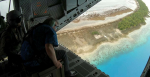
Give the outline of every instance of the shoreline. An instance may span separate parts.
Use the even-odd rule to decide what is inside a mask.
[[[78,55],[84,53],[88,53],[92,52],[101,44],[107,42],[113,42],[118,40],[118,39],[126,37],[126,34],[124,34],[119,30],[115,27],[117,27],[116,24],[120,21],[122,20],[120,19],[116,20],[114,21],[116,22],[113,21],[106,24],[93,26],[89,27],[91,26],[85,26],[81,28],[79,28],[72,30],[66,30],[57,32],[58,38],[59,43],[60,43],[65,46],[69,48],[68,49],[72,50],[72,51]],[[90,35],[86,35],[91,37],[90,38],[90,40],[95,39],[94,41],[89,42],[85,42],[89,40],[89,39],[82,39],[84,35],[78,33],[83,32],[89,34],[91,33],[87,33],[93,30],[93,32],[96,28],[100,30],[98,31],[102,31],[108,28],[110,28],[111,26],[111,29],[115,29],[115,32],[111,30],[108,30],[108,33],[107,31],[101,32],[102,34],[102,38],[94,39],[97,37],[95,35],[95,38],[92,38],[94,37]],[[97,44],[89,44],[91,45],[87,44],[93,42],[95,43],[97,42],[96,40],[98,40],[101,39]],[[68,41],[72,42],[72,44],[75,46],[70,46],[71,42],[70,44]],[[111,34],[109,33],[114,32],[114,34],[110,35],[109,36],[108,34]],[[110,39],[105,38],[107,35],[108,35],[108,36],[109,38]],[[67,39],[68,39],[66,42],[65,38],[68,37]],[[134,28],[130,30],[135,30],[135,28]],[[103,33],[106,33],[104,36]],[[87,38],[89,37],[85,37],[83,38]],[[82,43],[84,44],[80,44],[80,42]],[[114,25],[111,25],[112,24]],[[100,29],[101,28],[103,29]],[[90,29],[92,30],[89,30]],[[62,39],[59,39],[60,38]],[[73,42],[72,41],[73,39]]]
[[[57,32],[57,33],[61,34],[59,33],[70,32],[76,30],[80,30],[80,29],[89,27],[102,26],[106,24],[110,24],[109,23],[115,22],[124,18],[125,17],[130,15],[135,12],[139,9],[139,5],[137,1],[135,0],[136,6],[136,8],[134,9],[129,9],[129,8],[116,12],[112,13],[109,15],[104,16],[105,20],[96,20],[98,19],[94,20],[81,20],[82,23],[78,22],[80,23],[74,23],[72,22],[70,23],[66,26]],[[72,26],[69,26],[70,25]],[[77,27],[74,27],[75,26]]]
[[[116,24],[120,21],[121,21],[122,18],[119,19],[111,22],[110,22],[106,24],[94,26],[90,27],[89,25],[87,28],[87,26],[77,29],[73,30],[69,30],[57,32],[59,38],[60,36],[60,38],[62,39],[64,38],[61,38],[63,36],[65,37],[69,36],[70,39],[66,40],[68,41],[73,40],[72,44],[73,44],[75,45],[71,47],[72,46],[66,46],[67,44],[70,45],[71,43],[68,42],[66,45],[62,44],[65,46],[67,47],[82,58],[82,59],[90,61],[92,60],[85,59],[86,57],[91,56],[94,52],[95,56],[97,54],[95,54],[97,50],[98,50],[100,46],[107,43],[111,44],[111,43],[115,44],[113,43],[118,43],[118,39],[119,40],[123,39],[128,38],[128,34],[135,30],[139,29],[141,27],[140,25],[135,27],[133,27],[127,31],[123,32],[122,32],[119,30],[115,30],[115,31],[114,33],[118,33],[116,34],[108,35],[110,32],[111,34],[114,30],[112,30],[111,29],[118,29],[115,27],[117,27]],[[86,37],[87,35],[87,34],[86,33],[91,31],[97,29],[100,31],[100,34],[96,36],[102,37],[98,39],[93,38],[93,36],[89,38],[92,42],[98,42],[96,41],[95,41],[91,40],[91,39],[93,39],[97,40],[101,39],[101,41],[99,41],[100,42],[94,44],[90,42],[85,42],[88,41],[89,41],[89,39],[81,39],[83,36],[82,34],[79,34],[83,32],[83,34],[84,32]],[[63,40],[58,40],[60,41],[61,45],[62,43],[61,42],[65,40]],[[134,11],[134,12],[138,9],[139,5]],[[104,30],[109,29],[108,28],[110,28],[110,29],[110,30],[108,30],[105,32]],[[92,30],[88,30],[90,29],[92,28]],[[104,31],[102,32],[101,32],[102,30]],[[108,33],[108,34],[106,34],[104,33]],[[88,35],[88,36],[92,36],[90,35]],[[77,50],[77,51],[75,50],[76,48]],[[103,29],[101,29],[102,27]],[[86,38],[85,36],[84,38]]]
[[[62,33],[75,31],[78,30],[82,30],[82,29],[94,27],[99,26],[103,26],[111,23],[116,22],[127,16],[131,15],[133,12],[132,10],[132,12],[122,13],[123,14],[122,17],[123,18],[119,18],[115,20],[111,20],[117,16],[119,15],[117,15],[111,18],[111,16],[109,17],[106,17],[105,20],[94,20],[96,21],[92,20],[83,20],[85,21],[82,20],[80,21],[84,23],[92,21],[90,22],[92,23],[94,24],[91,24],[82,26],[81,27],[82,23],[80,25],[77,23],[73,23],[73,24],[81,26],[79,27],[74,27],[70,28],[72,27],[65,28],[65,27],[56,33],[58,33],[58,34]],[[99,22],[101,23],[96,23]],[[110,18],[110,21],[109,19]],[[107,19],[108,19],[108,20],[107,21]],[[71,24],[72,26],[72,23]]]
[[[101,65],[107,62],[108,62],[109,59],[113,57],[115,57],[115,58],[119,56],[121,55],[119,54],[125,54],[130,52],[133,51],[134,48],[139,46],[145,43],[147,42],[145,41],[149,40],[142,37],[150,38],[147,36],[150,36],[150,30],[149,32],[150,28],[148,24],[147,25],[141,26],[141,28],[134,31],[128,34],[128,37],[124,38],[117,39],[119,40],[117,41],[111,42],[107,42],[103,43],[97,48],[92,52],[88,53],[78,54],[81,58],[87,61],[96,66],[99,65]],[[150,18],[145,18],[149,20],[145,20],[148,22],[150,21]],[[141,36],[138,35],[141,34]],[[94,57],[92,57],[92,56],[96,56]],[[91,56],[90,58],[89,56],[90,56]],[[99,52],[100,51],[102,52]]]
[[[102,14],[98,13],[94,13],[96,12],[86,15],[85,15],[80,16],[71,22],[76,23],[77,23],[87,20],[105,20],[107,16],[108,17],[115,17],[113,16],[121,15],[121,14],[133,11],[133,10],[124,6],[116,9],[113,9],[106,11]],[[122,10],[122,8],[123,8],[123,9]]]

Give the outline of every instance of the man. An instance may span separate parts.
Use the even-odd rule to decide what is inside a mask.
[[[32,38],[32,42],[31,42],[28,40],[24,41],[21,48],[21,55],[23,59],[24,60],[33,59],[35,60],[25,63],[25,65],[30,66],[39,66],[37,65],[46,66],[50,66],[52,64],[56,66],[58,68],[62,68],[62,65],[60,61],[62,60],[64,61],[65,73],[66,77],[72,77],[76,75],[77,73],[74,71],[70,71],[68,63],[69,63],[68,60],[67,56],[65,51],[61,50],[56,50],[53,48],[58,46],[58,43],[56,31],[57,29],[56,30],[56,25],[58,24],[53,18],[49,18],[47,19],[41,24],[36,25],[36,27],[32,30],[34,31],[31,31]],[[36,55],[39,57],[35,59],[32,57],[34,56]],[[47,55],[44,55],[45,54]]]
[[[4,19],[3,15],[2,17],[0,13],[0,44],[1,42],[1,34],[3,33],[6,26],[6,24],[4,20]],[[0,48],[0,61],[5,59],[3,59],[3,58],[5,54],[3,51],[2,52]],[[1,46],[0,45],[0,47],[1,47]]]
[[[21,45],[22,39],[21,30],[20,32],[21,22],[21,14],[20,12],[16,10],[13,10],[9,12],[6,17],[8,26],[7,26],[6,30],[2,33],[1,38],[1,51],[3,51],[8,57],[8,61],[10,65],[19,64],[19,63],[21,60],[21,58],[19,54],[18,56],[18,52],[20,52]]]

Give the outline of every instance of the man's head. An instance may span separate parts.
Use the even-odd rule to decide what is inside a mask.
[[[6,18],[7,16],[7,23],[13,27],[17,27],[21,26],[21,22],[22,16],[20,12],[16,10],[13,10],[8,13],[7,14]]]
[[[50,18],[46,19],[43,23],[48,25],[52,27],[55,31],[57,31],[56,27],[58,26],[58,22],[54,19],[53,18]]]

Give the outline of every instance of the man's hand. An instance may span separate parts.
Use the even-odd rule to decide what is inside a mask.
[[[51,60],[52,60],[54,64],[57,68],[57,69],[62,68],[62,65],[60,61],[62,60],[57,60],[55,52],[52,44],[45,44],[45,47],[47,54]]]
[[[56,69],[62,68],[62,65],[59,59],[56,63],[53,64],[58,68]]]

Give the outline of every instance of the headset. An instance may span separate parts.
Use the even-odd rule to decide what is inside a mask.
[[[7,20],[8,24],[14,27],[17,27],[18,23],[20,23],[22,20],[22,15],[19,11],[15,10],[12,11],[11,10],[8,14],[7,12]]]

